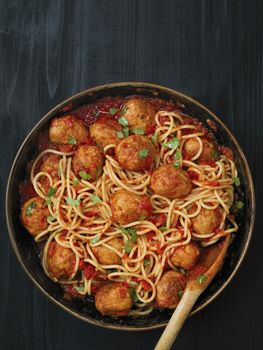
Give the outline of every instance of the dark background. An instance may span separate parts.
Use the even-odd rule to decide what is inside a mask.
[[[230,285],[207,309],[187,320],[174,349],[225,349],[261,349],[263,345],[263,297],[262,248],[263,240],[262,223],[262,166],[263,70],[263,1],[224,0],[188,1],[107,0],[75,1],[6,1],[0,0],[0,105],[1,205],[0,258],[1,277],[0,288],[0,349],[40,350],[61,349],[152,349],[162,330],[137,333],[129,333],[99,329],[74,318],[51,303],[33,285],[19,266],[10,245],[5,221],[4,206],[5,187],[11,163],[20,144],[35,123],[52,107],[69,96],[87,88],[108,82],[127,81],[137,81],[152,82],[174,88],[195,98],[215,112],[233,131],[240,143],[250,164],[256,188],[258,215],[254,235],[249,251],[241,268]]]

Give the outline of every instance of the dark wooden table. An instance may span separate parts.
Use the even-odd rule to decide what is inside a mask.
[[[255,181],[258,207],[257,224],[248,254],[240,270],[231,284],[216,301],[205,310],[187,321],[174,348],[179,349],[240,349],[263,349],[263,291],[262,256],[263,242],[262,185],[263,77],[263,1],[222,0],[140,1],[133,0],[39,1],[0,0],[0,39],[1,149],[1,214],[0,255],[1,276],[0,293],[0,349],[38,350],[63,349],[152,349],[162,330],[139,333],[128,333],[99,329],[79,321],[52,304],[33,285],[22,271],[10,246],[5,220],[4,207],[5,186],[11,163],[20,144],[32,127],[50,108],[71,95],[87,88],[108,82],[125,81],[138,81],[153,82],[180,90],[200,101],[220,116],[235,134],[249,161]]]

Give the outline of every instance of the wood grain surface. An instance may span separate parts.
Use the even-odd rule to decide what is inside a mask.
[[[262,162],[263,100],[263,2],[251,0],[180,0],[120,0],[44,1],[0,0],[0,73],[1,183],[0,191],[1,203],[0,261],[1,273],[0,296],[0,349],[39,350],[70,349],[152,349],[162,330],[138,333],[129,333],[99,329],[74,318],[51,303],[33,285],[19,266],[10,245],[6,226],[4,208],[5,186],[12,161],[21,142],[33,126],[50,108],[71,95],[87,88],[104,83],[120,81],[139,81],[152,82],[171,87],[190,95],[209,107],[227,124],[237,137],[250,163],[256,187],[258,213],[254,236],[247,256],[239,272],[223,294],[206,309],[188,320],[178,338],[174,349],[252,350],[263,348],[263,288],[262,260],[263,234]]]

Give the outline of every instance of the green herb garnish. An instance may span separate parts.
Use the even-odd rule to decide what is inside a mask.
[[[67,204],[71,206],[75,206],[73,207],[80,205],[80,200],[74,200],[73,198],[67,197],[66,200]]]
[[[90,201],[91,200],[93,204],[97,204],[102,202],[102,201],[97,195],[93,195],[90,197]]]
[[[49,222],[50,221],[52,222],[57,219],[51,215],[50,214],[47,218]]]
[[[97,236],[92,239],[91,240],[92,245],[93,244],[97,243],[100,239],[100,237],[98,234]]]
[[[79,180],[76,178],[75,178],[72,180],[73,184],[74,185],[75,185],[79,184]]]
[[[85,288],[84,285],[82,286],[75,286],[74,289],[79,293],[84,293]]]
[[[235,207],[238,209],[242,209],[244,207],[244,203],[241,201],[236,201],[235,203]]]
[[[168,229],[164,226],[160,227],[159,226],[159,230],[162,232],[164,232]]]
[[[128,122],[126,118],[122,116],[122,117],[119,118],[118,121],[119,124],[125,127],[126,126],[128,126]]]
[[[183,290],[179,290],[178,293],[179,298],[181,298],[183,294]]]
[[[182,161],[182,157],[181,153],[179,149],[177,149],[174,155],[174,157],[175,163],[174,161],[173,166],[176,168],[174,169],[178,169],[180,166]]]
[[[118,131],[117,133],[117,137],[120,139],[124,138],[124,135],[122,131]]]
[[[136,128],[132,129],[132,132],[137,135],[144,135],[145,133],[144,129],[142,128]]]
[[[132,249],[132,242],[129,240],[127,240],[124,245],[124,248],[127,253],[130,253]]]
[[[132,297],[133,302],[137,302],[139,300],[137,294],[137,293],[135,288],[131,287],[129,291],[130,295],[131,299]]]
[[[128,109],[129,108],[125,107],[121,110],[121,116],[124,116],[126,113]]]
[[[156,143],[157,139],[157,134],[155,134],[151,136],[151,139],[153,143]]]
[[[68,139],[67,143],[73,145],[74,145],[78,142],[76,140],[73,136],[69,136]]]
[[[240,178],[238,177],[234,177],[234,183],[237,187],[240,186],[241,182],[240,184]]]
[[[212,153],[212,158],[216,160],[220,159],[219,158],[219,154],[217,150],[213,150]]]
[[[162,143],[162,147],[166,147],[170,149],[173,149],[179,146],[180,145],[180,141],[177,137],[173,137],[173,139],[163,144]]]
[[[143,159],[147,157],[149,153],[149,150],[147,149],[141,149],[138,154],[140,159]]]
[[[150,260],[148,259],[144,259],[143,263],[144,267],[148,266],[150,264]]]
[[[197,277],[197,281],[201,284],[207,280],[207,276],[205,275],[200,275]]]
[[[119,110],[119,109],[114,108],[110,108],[109,111],[111,115],[115,115]]]
[[[47,195],[49,197],[51,197],[56,193],[56,189],[55,189],[51,187],[49,187]]]
[[[26,214],[26,216],[32,216],[32,209],[36,207],[36,201],[35,203],[34,201],[30,203],[27,207],[25,212]]]
[[[91,179],[91,175],[84,171],[81,171],[78,173],[81,178],[85,180],[90,180]]]
[[[50,205],[52,203],[52,199],[50,198],[48,198],[46,199],[44,204],[46,205]]]
[[[132,242],[136,242],[137,240],[137,231],[136,229],[131,227],[132,228],[125,228],[120,226],[119,228],[123,234],[124,234],[129,237],[130,237]]]
[[[129,135],[129,127],[125,126],[123,129],[123,133],[125,137],[128,137]]]

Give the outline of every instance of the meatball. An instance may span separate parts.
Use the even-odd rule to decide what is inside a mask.
[[[185,281],[183,276],[181,273],[172,270],[170,271],[165,272],[157,284],[156,289],[157,287],[156,303],[158,307],[165,308],[175,308],[178,304],[180,300],[179,292],[184,289],[185,285]]]
[[[173,265],[182,268],[186,270],[192,269],[195,265],[198,259],[200,254],[200,250],[197,243],[193,242],[191,242],[186,245],[178,247],[175,251],[171,257],[171,261]]]
[[[48,225],[47,218],[49,214],[49,212],[48,208],[44,203],[46,202],[40,197],[34,197],[29,200],[25,203],[24,204],[21,211],[21,220],[24,226],[32,236],[36,236],[41,232],[47,229]]]
[[[63,117],[53,119],[49,131],[49,137],[51,142],[64,145],[69,144],[78,144],[84,142],[88,137],[88,130],[83,123],[83,122],[72,116],[68,115]]]
[[[104,315],[121,316],[127,316],[133,304],[128,288],[121,283],[114,283],[105,285],[99,289],[95,296],[95,305],[97,309],[100,313]]]
[[[122,127],[117,121],[112,118],[101,117],[100,119],[90,126],[90,135],[99,146],[104,147],[110,144],[114,144],[116,145],[119,141],[117,134],[120,131],[122,131]]]
[[[179,169],[175,169],[172,165],[168,164],[170,165],[165,165],[160,167],[153,172],[151,179],[151,187],[154,192],[159,195],[164,196],[168,198],[182,198],[189,194],[192,188],[191,180],[187,172],[183,170]]]
[[[208,161],[212,160],[216,158],[216,145],[213,143],[206,141],[208,140],[203,140],[203,149],[198,159],[201,161]],[[195,138],[190,138],[185,142],[184,147],[184,152],[192,158],[196,155],[200,148],[199,143]]]
[[[208,234],[214,232],[215,230],[220,224],[222,220],[223,216],[222,209],[218,207],[218,208],[211,210],[203,208],[202,208],[200,212],[197,216],[192,218],[192,223],[194,232],[195,232],[202,235],[203,234]],[[191,208],[189,211],[190,214],[194,212],[196,208]]]
[[[81,171],[85,171],[89,176],[89,180],[96,180],[102,174],[102,170],[104,163],[104,156],[100,150],[101,149],[97,146],[87,145],[83,145],[79,146],[73,158],[72,162],[74,173],[77,175]]]
[[[117,223],[122,224],[127,224],[133,221],[137,220],[141,217],[146,217],[152,214],[152,207],[149,198],[145,195],[138,195],[128,191],[124,190],[119,190],[110,196],[110,204],[112,212],[113,218]]]
[[[47,256],[46,260],[47,268],[52,278],[57,279],[65,278],[69,279],[74,271],[75,265],[76,260],[74,252],[69,248],[64,247],[60,245],[55,241],[53,240],[50,244],[48,248]]]
[[[141,171],[150,170],[151,167],[156,154],[155,148],[151,141],[145,136],[139,135],[132,135],[121,141],[116,148],[116,155],[119,162],[122,167],[127,170],[136,171]]]
[[[155,124],[155,116],[156,112],[155,108],[151,103],[146,101],[146,100],[139,98],[131,98],[125,103],[124,108],[125,113],[124,116],[127,120],[131,131],[138,128],[143,129],[145,132],[150,127]]]
[[[96,247],[91,247],[92,250],[94,254],[98,260],[100,264],[106,265],[110,265],[121,264],[121,258],[112,250],[106,247],[102,246],[98,246]],[[122,252],[123,242],[123,240],[119,238],[115,238],[105,243],[116,249],[117,251]]]

